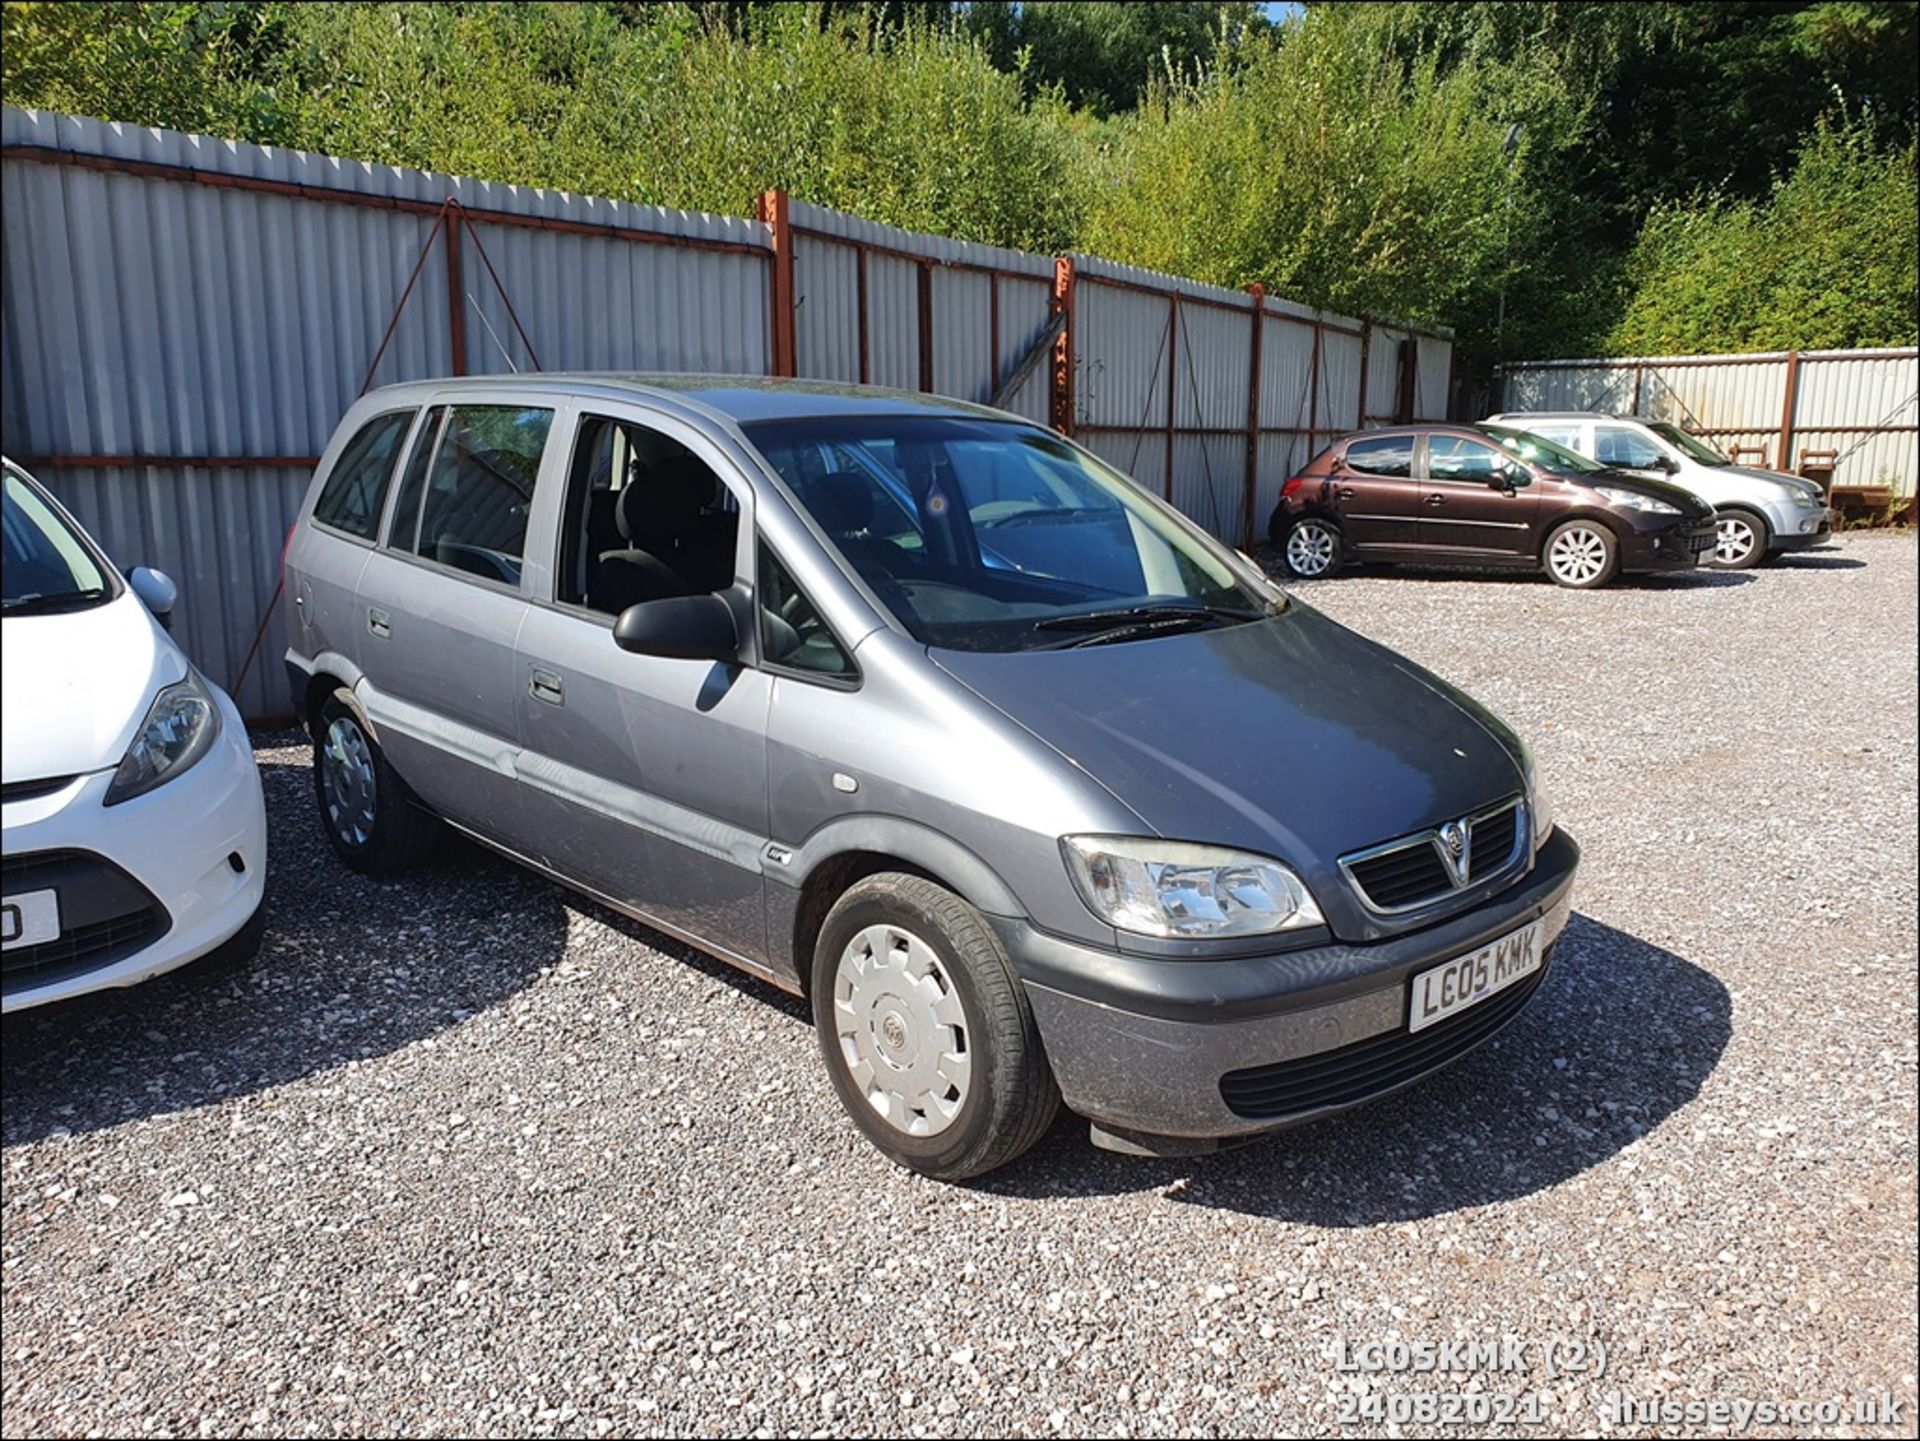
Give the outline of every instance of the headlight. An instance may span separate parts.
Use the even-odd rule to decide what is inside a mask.
[[[1531,819],[1533,848],[1537,851],[1550,838],[1555,824],[1551,799],[1541,783],[1537,762],[1530,749],[1522,741],[1521,748],[1527,794],[1528,813]]]
[[[219,713],[213,698],[191,669],[184,679],[159,691],[109,786],[103,804],[111,806],[147,792],[184,772],[208,752],[219,732]]]
[[[1090,910],[1117,929],[1141,935],[1169,938],[1236,937],[1324,925],[1323,915],[1303,881],[1288,867],[1271,858],[1230,849],[1172,841],[1072,835],[1061,840],[1067,866]]]
[[[1648,513],[1678,515],[1680,510],[1671,504],[1635,491],[1603,486],[1597,486],[1595,491],[1612,503],[1626,509]]]
[[[1809,492],[1798,488],[1789,488],[1789,497],[1794,504],[1802,508],[1811,510],[1820,508],[1824,505],[1824,501],[1818,493]]]

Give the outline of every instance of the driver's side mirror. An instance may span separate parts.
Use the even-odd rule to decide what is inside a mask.
[[[1679,473],[1680,464],[1669,455],[1661,454],[1656,459],[1654,463],[1656,468],[1670,475]]]
[[[666,658],[731,662],[738,659],[739,638],[732,609],[720,595],[710,594],[665,598],[637,603],[624,610],[615,621],[613,635],[617,646],[632,653]]]
[[[163,628],[171,629],[172,613],[178,599],[178,587],[163,571],[141,566],[132,569],[127,576],[129,586]]]
[[[1533,476],[1525,467],[1509,463],[1496,470],[1489,479],[1489,486],[1510,495],[1520,489],[1531,485]]]

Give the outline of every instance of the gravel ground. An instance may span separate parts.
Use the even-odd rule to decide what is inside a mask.
[[[1916,544],[1872,535],[1744,576],[1702,574],[1576,595],[1537,581],[1362,573],[1297,588],[1312,603],[1463,684],[1533,739],[1565,823],[1587,848],[1576,918],[1541,997],[1503,1039],[1425,1085],[1344,1119],[1202,1161],[1132,1161],[1095,1152],[1068,1118],[1021,1164],[966,1189],[891,1170],[838,1114],[798,1003],[465,847],[405,883],[373,885],[340,868],[319,836],[297,736],[260,740],[273,838],[269,942],[241,977],[181,979],[8,1018],[4,1031],[4,1428],[7,1434],[671,1433],[1338,1433],[1344,1406],[1428,1392],[1539,1399],[1546,1431],[1607,1429],[1599,1399],[1814,1401],[1891,1393],[1911,1435],[1916,1373]],[[1334,1369],[1328,1344],[1515,1337],[1518,1369],[1360,1376]],[[1557,1336],[1605,1346],[1605,1376],[1551,1374],[1544,1349]]]

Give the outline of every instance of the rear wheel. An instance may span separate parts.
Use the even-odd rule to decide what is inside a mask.
[[[1588,520],[1573,520],[1555,529],[1548,538],[1543,559],[1548,574],[1556,583],[1570,588],[1589,589],[1604,586],[1618,571],[1618,541],[1604,524]]]
[[[420,863],[431,853],[439,837],[439,823],[422,806],[386,760],[342,689],[325,699],[313,727],[315,787],[321,822],[337,855],[351,868],[375,876],[397,873]]]
[[[1760,563],[1769,555],[1770,531],[1765,519],[1755,513],[1738,509],[1721,509],[1717,517],[1716,545],[1709,558],[1709,563],[1713,568],[1729,570],[1746,570]]]
[[[1339,566],[1342,556],[1342,537],[1337,524],[1319,517],[1309,516],[1296,521],[1288,533],[1283,550],[1283,555],[1288,568],[1295,576],[1305,579],[1321,578],[1332,574]]]
[[[896,872],[865,878],[840,897],[821,928],[814,955],[812,998],[822,1052],[836,1091],[852,1119],[874,1145],[896,1163],[944,1181],[965,1180],[1004,1165],[1031,1147],[1051,1124],[1060,1100],[1025,992],[996,936],[973,907],[933,881]]]

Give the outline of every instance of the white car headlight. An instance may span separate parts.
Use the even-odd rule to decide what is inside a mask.
[[[1521,750],[1526,784],[1528,812],[1531,819],[1533,848],[1536,852],[1551,837],[1555,824],[1552,802],[1541,781],[1537,761],[1529,748],[1521,741]]]
[[[1818,492],[1812,492],[1791,486],[1788,490],[1789,499],[1797,506],[1806,509],[1813,510],[1822,508],[1825,502]]]
[[[1612,503],[1626,509],[1657,514],[1681,514],[1678,508],[1666,502],[1639,492],[1604,486],[1596,486],[1595,491]]]
[[[159,690],[108,788],[103,804],[110,806],[144,794],[187,770],[207,753],[220,731],[218,705],[191,669],[184,679]]]
[[[1147,838],[1068,836],[1061,841],[1067,867],[1091,911],[1116,929],[1147,936],[1185,939],[1248,936],[1324,925],[1324,917],[1307,887],[1291,869],[1272,858],[1226,848]]]

